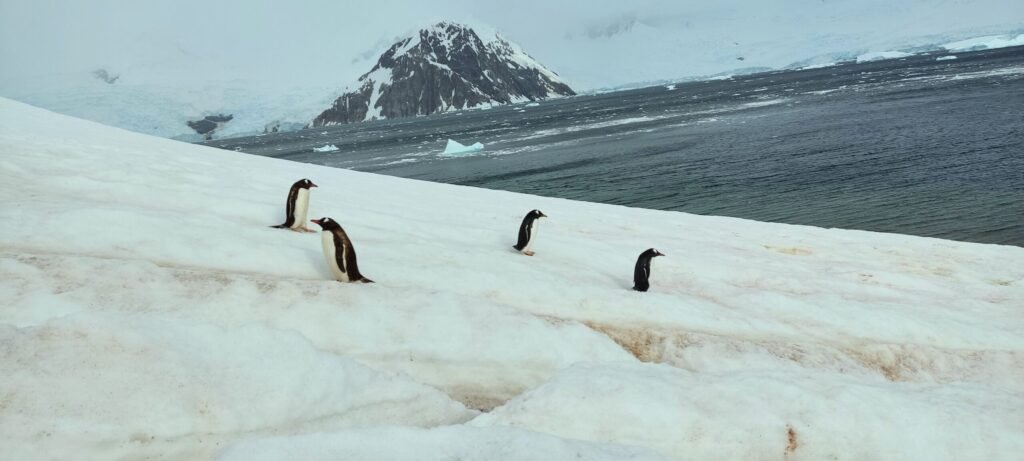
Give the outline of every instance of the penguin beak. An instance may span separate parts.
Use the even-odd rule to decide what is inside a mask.
[[[542,212],[540,213],[540,217],[548,217],[547,215]]]
[[[313,188],[318,187],[316,184],[311,181],[310,182],[310,188]]]
[[[322,225],[322,218],[320,219],[315,219],[309,220],[313,223],[320,225]]]

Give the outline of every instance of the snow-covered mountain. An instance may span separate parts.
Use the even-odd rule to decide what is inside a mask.
[[[313,121],[313,126],[320,126],[369,120],[425,115],[452,110],[572,95],[576,94],[559,76],[532,58],[517,45],[507,40],[494,31],[478,31],[462,24],[441,22],[396,42],[382,54],[371,70],[359,78],[355,90],[342,95]]]
[[[444,460],[465,459],[551,460],[786,459],[1017,460],[1024,448],[1024,248],[627,208],[410,180],[249,155],[135,134],[0,99],[0,424],[4,459]],[[358,250],[360,267],[376,284],[344,284],[333,281],[323,259],[319,236],[268,228],[281,220],[289,184],[304,176],[315,180],[310,217],[331,216],[342,223]],[[532,258],[511,250],[522,215],[535,207],[546,212]],[[669,255],[654,263],[650,293],[630,291],[634,258],[651,245]]]

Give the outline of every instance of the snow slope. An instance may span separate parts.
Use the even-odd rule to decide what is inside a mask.
[[[309,124],[323,106],[329,105],[337,95],[338,89],[325,85],[295,86],[278,86],[246,80],[170,83],[134,82],[129,74],[115,84],[110,85],[89,77],[65,86],[49,86],[38,89],[4,92],[4,96],[61,113],[141,133],[193,142],[204,139],[187,125],[188,121],[202,119],[205,115],[230,114],[235,117],[216,131],[213,137],[221,138],[262,133],[267,128],[276,125],[285,130],[299,129]]]
[[[1024,443],[1024,249],[886,234],[795,226],[586,203],[408,180],[252,156],[129,133],[0,99],[0,358],[0,446],[19,459],[211,459],[453,459],[533,459],[542,451],[557,459],[1017,459]],[[315,180],[310,216],[331,216],[343,224],[358,250],[361,270],[376,284],[337,284],[323,264],[319,236],[267,228],[280,221],[287,187],[301,176]],[[532,259],[511,250],[522,214],[536,207],[547,213]],[[654,245],[669,256],[655,261],[650,293],[631,292],[632,263],[641,251]]]

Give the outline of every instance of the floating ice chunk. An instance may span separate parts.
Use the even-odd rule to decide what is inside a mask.
[[[942,56],[935,58],[937,59],[934,60],[939,61],[956,60],[958,56],[952,55],[948,55],[946,56]]]
[[[484,150],[484,145],[478,142],[468,146],[462,144],[449,138],[446,147],[442,155],[463,155],[470,154]]]
[[[670,84],[672,85],[667,85],[665,88],[670,91],[677,89],[675,84]]]
[[[321,147],[316,148],[312,148],[314,152],[331,152],[339,150],[338,147],[332,144],[328,144]]]

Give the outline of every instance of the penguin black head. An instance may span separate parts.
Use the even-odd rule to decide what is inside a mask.
[[[340,228],[340,226],[337,222],[332,219],[328,217],[324,217],[319,219],[312,219],[311,222],[319,225],[322,229],[326,231]]]
[[[295,186],[297,186],[301,188],[310,189],[310,188],[319,187],[309,179],[301,179],[295,183]]]
[[[543,217],[548,217],[544,213],[539,210],[535,209],[529,213],[530,218],[537,219]]]
[[[641,255],[651,258],[661,256],[666,256],[655,248],[651,248],[647,250]]]

